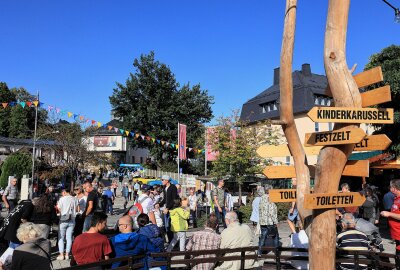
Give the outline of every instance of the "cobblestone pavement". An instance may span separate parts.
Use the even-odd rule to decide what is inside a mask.
[[[120,196],[118,196],[115,201],[114,207],[115,215],[109,215],[108,219],[107,224],[109,228],[113,228],[115,225],[118,219],[122,215],[123,209],[123,205],[124,199]],[[58,249],[56,239],[52,238],[51,240],[52,244],[52,249],[51,256],[53,263],[54,269],[61,269],[70,266],[70,260],[57,261],[56,258],[58,255]],[[380,229],[381,235],[382,235],[385,252],[393,254],[395,253],[395,248],[394,243],[391,242],[389,234],[387,227],[382,225]],[[281,222],[278,226],[280,236],[280,240],[283,246],[290,246],[290,231],[288,226],[286,222]],[[276,269],[274,264],[265,264],[261,269]],[[187,235],[190,237],[192,233],[199,229],[190,229]],[[289,266],[284,265],[282,269],[294,269]],[[6,216],[6,212],[4,208],[0,215]],[[258,243],[255,237],[255,246]],[[132,205],[132,202],[127,205]],[[56,231],[57,229],[55,226],[54,228]]]

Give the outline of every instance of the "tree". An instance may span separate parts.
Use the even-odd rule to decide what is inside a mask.
[[[9,136],[15,138],[27,138],[29,133],[28,120],[28,109],[24,108],[23,107],[18,105],[12,108],[11,109],[10,117]]]
[[[30,154],[29,153],[21,152],[16,152],[7,157],[3,164],[1,168],[0,185],[2,187],[6,187],[8,183],[8,177],[13,175],[17,177],[19,179],[21,179],[24,174],[30,174],[32,167],[32,159]]]
[[[10,117],[11,111],[7,108],[5,108],[2,106],[0,106],[0,136],[9,137]],[[14,94],[9,89],[6,83],[2,82],[0,82],[0,103],[4,103],[15,102],[16,98]]]
[[[188,83],[181,88],[174,75],[167,65],[155,60],[154,51],[147,55],[141,55],[139,59],[134,60],[135,73],[131,73],[125,84],[117,83],[110,100],[115,116],[120,118],[123,123],[123,128],[162,140],[177,143],[178,131],[177,133],[178,122],[187,125],[187,145],[195,145],[196,140],[199,136],[203,136],[202,124],[209,122],[212,117],[211,105],[213,102],[213,97],[209,96],[207,90],[202,90],[199,84],[192,86]],[[139,146],[144,146],[149,148],[159,167],[164,163],[173,163],[177,153],[176,149],[171,148],[165,149],[154,144],[149,144],[144,141],[131,140],[131,144]]]
[[[232,115],[228,117],[221,117],[217,120],[218,124],[214,127],[211,135],[209,141],[212,146],[212,150],[218,153],[217,158],[212,164],[211,175],[220,178],[230,178],[235,180],[239,186],[239,197],[241,197],[241,187],[246,177],[251,176],[255,176],[262,173],[263,167],[269,163],[269,161],[258,157],[256,151],[259,146],[266,144],[276,144],[279,140],[278,131],[274,128],[266,126],[254,125],[248,125],[248,123],[240,120],[238,111],[234,111]]]
[[[377,105],[378,108],[394,108],[394,124],[374,125],[377,129],[375,133],[385,134],[393,141],[389,149],[399,155],[400,153],[400,46],[391,45],[380,52],[372,55],[364,70],[368,70],[374,67],[381,66],[384,77],[384,81],[376,85],[369,87],[372,89],[386,85],[390,85],[392,96],[391,101],[386,103]]]

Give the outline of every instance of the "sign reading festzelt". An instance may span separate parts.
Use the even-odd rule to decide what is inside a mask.
[[[347,192],[345,193],[334,193],[312,194],[306,194],[304,201],[304,207],[308,209],[313,209],[334,208],[341,207],[360,206],[364,203],[366,199],[361,193],[355,192]]]
[[[313,107],[307,114],[312,121],[317,122],[324,122],[347,123],[370,123],[387,124],[391,124],[394,122],[393,109],[362,108],[335,107]]]
[[[269,191],[269,197],[271,202],[291,202],[296,201],[296,189],[272,189],[270,190]]]
[[[377,135],[371,135],[364,138],[361,142],[358,143],[357,142],[353,151],[368,151],[385,150],[388,148],[391,143],[391,140],[384,134],[381,134]]]
[[[353,129],[347,129],[331,131],[326,132],[306,133],[305,135],[305,139],[304,146],[314,146],[335,145],[355,143],[359,143],[367,134],[360,128],[355,128]]]

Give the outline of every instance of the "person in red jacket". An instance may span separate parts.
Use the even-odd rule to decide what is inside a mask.
[[[394,239],[396,244],[396,254],[400,255],[400,179],[395,179],[397,180],[393,180],[393,191],[392,191],[395,195],[396,196],[390,212],[388,211],[383,211],[382,210],[381,215],[388,218],[391,235],[392,239]]]

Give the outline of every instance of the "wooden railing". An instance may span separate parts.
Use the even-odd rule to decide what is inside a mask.
[[[258,246],[253,247],[249,247],[230,249],[222,249],[210,250],[174,252],[152,253],[147,257],[149,267],[164,267],[167,269],[191,269],[194,265],[204,263],[213,263],[217,264],[228,261],[240,261],[240,269],[244,269],[246,260],[252,260],[263,261],[263,264],[275,265],[277,270],[282,269],[282,265],[295,261],[308,261],[308,249],[304,249],[284,247],[275,248],[267,247],[262,248],[263,254],[259,256],[257,254]],[[337,250],[336,263],[349,263],[354,264],[356,270],[364,265],[368,265],[368,269],[400,269],[400,259],[398,255],[368,251],[345,251]],[[116,268],[120,270],[131,269],[139,269],[144,267],[143,259],[146,257],[142,255],[138,256],[128,256],[106,260],[95,263],[63,268],[70,270],[82,270],[97,267],[110,268],[111,264],[117,262],[121,262],[123,266]],[[294,255],[290,253],[303,253],[307,255],[301,256]],[[197,256],[205,256],[211,256],[203,259]]]

